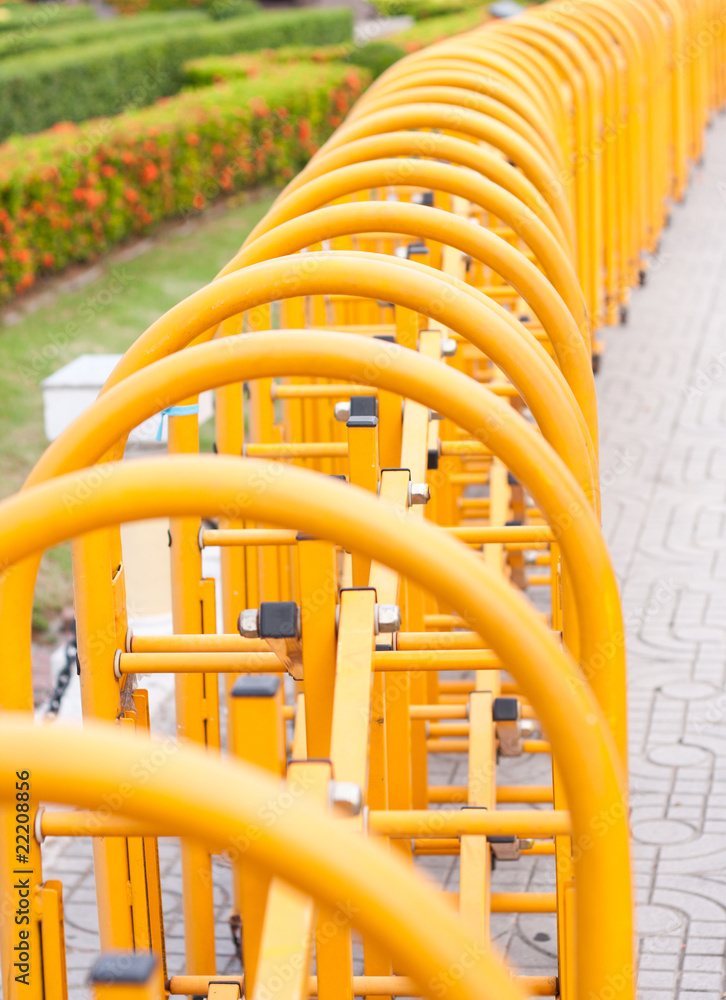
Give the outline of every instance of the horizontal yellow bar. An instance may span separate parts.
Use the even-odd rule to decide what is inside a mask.
[[[458,538],[468,542],[485,544],[490,542],[495,543],[544,543],[554,541],[554,536],[550,528],[543,526],[536,526],[524,525],[522,526],[484,526],[458,527],[447,529]]]
[[[462,730],[453,731],[453,727],[443,728],[445,724],[441,724],[437,729],[431,728],[431,737],[439,737],[427,740],[427,748],[429,752],[445,753],[468,752],[469,748],[469,739],[449,739],[445,737],[462,737],[468,735],[468,723],[459,724]],[[540,740],[522,740],[523,753],[551,753],[549,741]]]
[[[514,835],[522,837],[554,836],[568,834],[571,828],[569,814],[562,810],[520,810],[453,809],[449,810],[404,810],[370,811],[368,819],[368,828],[371,833],[396,838],[435,838],[458,837],[462,835]]]
[[[552,786],[496,786],[496,799],[498,803],[551,803],[553,799],[553,791]],[[430,803],[466,803],[468,793],[467,786],[443,785],[441,786],[429,786],[427,798]]]
[[[285,529],[203,529],[201,533],[202,542],[204,546],[251,546],[292,545],[297,544],[297,531]]]
[[[491,449],[490,449],[478,441],[472,440],[463,440],[459,441],[441,441],[441,455],[447,457],[473,455],[492,455]]]
[[[311,442],[309,443],[275,443],[269,444],[253,443],[244,445],[243,453],[245,456],[271,459],[300,458],[347,457],[348,453],[348,447],[347,442]]]
[[[378,391],[376,387],[354,384],[310,384],[306,385],[290,384],[272,385],[272,398],[282,399],[289,398],[327,398],[344,399],[355,396],[372,396],[377,397]]]
[[[199,650],[176,652],[143,652],[121,653],[117,661],[119,675],[139,673],[218,673],[229,672],[278,673],[285,672],[282,663],[273,652],[256,651],[248,652]],[[377,671],[470,670],[496,668],[502,665],[490,650],[421,650],[417,651],[378,651],[373,653],[373,669]]]
[[[402,976],[352,976],[353,996],[418,996],[417,990],[412,980]],[[167,991],[173,995],[191,994],[200,996],[208,994],[210,985],[216,982],[235,982],[239,984],[241,993],[244,989],[244,976],[229,975],[211,976],[201,976],[181,975],[171,977],[166,984]],[[555,996],[557,991],[557,978],[542,976],[513,976],[515,981],[526,996]],[[308,991],[310,996],[318,996],[318,983],[317,976],[310,976]]]

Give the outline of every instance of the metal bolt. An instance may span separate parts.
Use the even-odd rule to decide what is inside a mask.
[[[328,790],[329,804],[333,808],[347,816],[358,816],[361,812],[363,803],[361,787],[352,781],[329,781]]]
[[[350,401],[342,401],[335,404],[334,411],[335,420],[339,422],[347,422],[350,417]]]
[[[457,353],[458,345],[457,341],[453,338],[445,338],[441,340],[440,351],[442,357],[452,357]]]
[[[376,604],[375,609],[375,620],[376,634],[381,633],[393,633],[400,630],[402,621],[400,608],[396,605],[390,604]]]
[[[256,607],[244,610],[240,613],[238,621],[238,629],[241,635],[246,638],[259,638],[259,611]]]
[[[428,483],[409,483],[409,506],[416,505],[424,505],[428,503],[431,495]]]

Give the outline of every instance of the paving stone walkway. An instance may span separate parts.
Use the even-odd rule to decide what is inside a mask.
[[[607,349],[599,380],[604,529],[621,587],[627,629],[629,674],[631,798],[641,949],[639,985],[642,1000],[720,1000],[724,992],[723,962],[726,939],[726,694],[723,689],[726,643],[726,119],[718,117],[709,133],[705,165],[695,171],[684,205],[676,207],[648,275],[646,288],[634,292],[627,326],[606,332]]]
[[[726,692],[723,687],[726,645],[726,118],[718,118],[709,134],[705,165],[694,173],[685,205],[676,207],[648,276],[647,287],[633,293],[628,325],[605,332],[607,351],[597,380],[600,411],[604,527],[622,590],[628,638],[629,666],[632,817],[641,947],[639,988],[642,1000],[721,1000],[724,995],[723,964],[726,935]],[[85,975],[99,948],[89,841],[47,843],[46,876],[64,879],[72,1000],[85,996]],[[554,916],[530,914],[520,916],[494,915],[493,928],[499,947],[523,974],[556,970]],[[183,970],[180,863],[175,841],[159,843],[165,886],[169,964],[174,972]],[[552,858],[527,858],[514,865],[500,864],[494,877],[496,891],[552,890],[555,881]],[[215,866],[219,973],[240,969],[226,922],[229,903],[229,871],[220,863]],[[501,781],[535,785],[549,782],[549,760],[538,754],[532,758],[505,761]],[[456,755],[435,758],[432,783],[466,783],[464,763]],[[458,876],[456,858],[428,858],[424,866],[443,887],[456,889]]]

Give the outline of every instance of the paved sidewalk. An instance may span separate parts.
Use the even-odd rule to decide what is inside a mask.
[[[622,589],[628,639],[632,818],[642,948],[639,983],[641,1000],[720,1000],[724,992],[723,960],[726,937],[726,694],[723,687],[726,645],[726,119],[718,117],[709,133],[705,165],[695,171],[685,204],[675,208],[644,289],[634,292],[628,326],[608,331],[599,384],[604,529]]]
[[[606,352],[599,379],[604,526],[623,593],[629,648],[632,809],[641,945],[640,988],[642,1000],[720,1000],[724,994],[723,957],[726,940],[726,693],[723,686],[726,651],[726,238],[726,118],[718,118],[709,135],[705,166],[695,172],[685,205],[676,208],[644,288],[634,292],[628,326],[606,331]],[[85,974],[97,952],[97,927],[89,842],[49,843],[45,875],[64,879],[71,987],[74,1000],[84,995]],[[542,973],[556,970],[554,916],[527,914],[520,916],[494,915],[493,926],[499,947],[522,973]],[[174,841],[160,844],[170,969],[181,971],[183,960],[179,856]],[[552,891],[554,870],[552,858],[527,858],[515,865],[501,864],[495,874],[494,889]],[[229,900],[229,870],[215,865],[220,973],[239,969],[226,923]],[[504,761],[499,779],[509,784],[542,784],[550,781],[546,756]],[[439,756],[433,764],[433,783],[465,783],[462,758]],[[457,888],[457,858],[430,858],[424,865],[445,888]]]

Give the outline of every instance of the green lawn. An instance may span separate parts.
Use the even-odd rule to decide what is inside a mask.
[[[231,202],[184,227],[173,228],[155,238],[150,248],[127,263],[119,263],[112,254],[97,279],[75,292],[59,292],[49,304],[11,325],[0,325],[0,498],[16,491],[47,444],[44,434],[40,381],[82,353],[119,353],[125,351],[159,315],[209,281],[237,250],[249,231],[266,212],[275,195],[265,191],[257,198],[236,205]],[[35,624],[41,632],[56,611],[71,602],[70,557],[67,545],[51,551],[43,561],[36,596]]]

